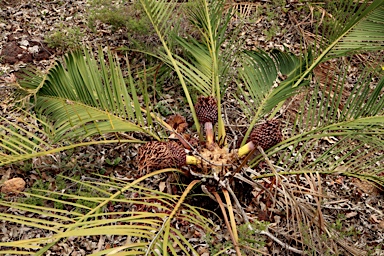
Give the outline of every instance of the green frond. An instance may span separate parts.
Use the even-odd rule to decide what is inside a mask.
[[[164,52],[159,52],[158,55],[165,63],[176,71],[190,107],[198,131],[200,131],[200,127],[197,121],[187,85],[192,87],[203,95],[213,95],[217,99],[218,105],[218,123],[219,137],[224,139],[225,135],[224,124],[221,115],[221,94],[226,83],[225,79],[229,69],[230,63],[233,63],[234,58],[228,61],[230,54],[226,54],[222,51],[221,47],[226,37],[226,30],[230,17],[230,13],[223,18],[224,1],[211,1],[199,0],[189,6],[187,13],[191,23],[198,32],[201,38],[201,43],[192,38],[182,38],[177,35],[172,34],[172,30],[163,30],[161,25],[168,20],[155,20],[156,18],[166,16],[169,9],[164,8],[165,1],[143,1],[141,2],[155,29],[164,47]],[[187,57],[185,58],[174,54],[166,39],[167,35],[171,35],[173,39],[185,50]],[[156,13],[164,13],[162,16]]]
[[[37,157],[88,144],[90,142],[72,143],[96,135],[104,135],[109,133],[128,132],[137,132],[147,134],[160,141],[157,134],[146,128],[147,124],[152,124],[152,119],[162,122],[152,113],[147,98],[146,103],[148,109],[144,110],[140,106],[138,86],[134,82],[131,73],[128,77],[129,86],[127,86],[117,63],[117,59],[113,57],[111,53],[107,51],[107,59],[104,59],[104,53],[100,50],[97,60],[84,50],[67,54],[63,63],[59,62],[52,68],[44,78],[40,78],[32,73],[28,73],[26,80],[22,80],[21,86],[26,86],[25,90],[34,96],[35,109],[39,116],[33,115],[24,111],[19,111],[14,114],[16,122],[1,118],[4,124],[0,125],[0,165],[8,164]],[[141,94],[146,98],[146,90],[141,90]],[[144,118],[142,112],[146,112],[148,117]],[[36,124],[27,121],[32,119]],[[94,144],[100,143],[95,140]],[[60,144],[65,141],[65,145]],[[120,142],[123,140],[114,140]]]
[[[175,55],[174,58],[175,63],[177,64],[181,73],[184,77],[185,82],[192,86],[203,95],[210,95],[211,91],[211,87],[210,76],[205,75],[199,68],[195,66],[193,61],[186,60],[179,56]],[[158,53],[162,61],[171,67],[172,65],[167,58],[167,55],[163,53]],[[209,74],[209,70],[205,73]]]
[[[374,89],[371,91],[370,83],[371,75],[366,75],[359,79],[357,86],[354,87],[353,92],[348,98],[345,105],[343,107],[341,113],[341,119],[348,119],[361,117],[372,116],[383,114],[384,106],[384,100],[382,96],[384,92],[384,77],[376,84]]]
[[[56,114],[57,117],[56,122],[57,127],[43,120],[43,116],[40,118],[33,114],[20,110],[16,110],[8,115],[14,119],[0,117],[2,124],[0,124],[0,166],[6,165],[52,154],[82,146],[113,143],[143,143],[139,140],[114,139],[94,140],[83,142],[73,142],[73,137],[84,137],[88,134],[104,134],[108,132],[127,131],[136,131],[151,134],[138,126],[114,116],[109,115],[104,112],[82,104],[81,110],[77,111],[68,122],[68,113],[72,111],[70,108],[75,108],[76,104],[70,105],[66,104],[63,99],[51,98],[47,98],[46,104],[50,104],[51,110],[50,114]],[[57,110],[52,107],[57,105]],[[85,109],[88,111],[80,114]],[[153,138],[158,138],[154,134]]]
[[[197,87],[201,87],[205,89],[205,96],[212,94],[213,75],[213,71],[212,69],[213,65],[212,60],[209,51],[206,46],[193,39],[188,40],[180,37],[176,37],[176,41],[191,55],[191,58],[187,60],[182,59],[181,57],[177,57],[189,70],[185,70],[186,79],[190,81],[190,84]],[[191,74],[187,73],[190,70],[195,72]]]
[[[324,126],[314,127],[310,130],[298,130],[288,138],[271,149],[266,152],[268,156],[274,155],[277,157],[276,164],[283,175],[299,173],[303,170],[307,173],[317,172],[327,174],[341,174],[347,176],[357,177],[361,179],[368,180],[383,186],[384,184],[384,178],[378,175],[384,171],[384,167],[378,163],[382,162],[384,158],[382,154],[384,150],[384,116],[375,116],[371,117],[362,117],[351,120],[332,123]],[[252,162],[251,166],[258,164],[263,158],[259,154]]]
[[[137,94],[136,89],[132,84],[132,79],[130,83],[131,94],[128,90],[128,87],[125,82],[120,68],[117,63],[117,59],[113,58],[112,54],[108,51],[108,59],[104,60],[104,54],[100,50],[98,55],[99,60],[94,59],[86,50],[67,54],[63,63],[60,62],[50,70],[44,85],[38,92],[38,96],[48,96],[61,98],[67,100],[67,103],[75,102],[94,107],[112,114],[139,124],[144,125],[143,119],[140,112],[134,110],[140,106],[137,100]],[[106,63],[109,63],[108,67]]]
[[[310,60],[299,58],[290,53],[287,53],[276,50],[272,51],[271,55],[260,50],[258,51],[246,52],[248,57],[244,58],[243,66],[239,71],[241,79],[255,104],[249,107],[254,109],[255,114],[251,119],[257,119],[269,112],[281,102],[290,97],[297,92],[298,89],[292,87],[294,81],[305,67]],[[279,73],[288,77],[278,85],[278,77]]]
[[[342,31],[341,37],[337,38],[337,44],[334,46],[329,54],[331,56],[344,56],[345,54],[349,54],[360,51],[375,51],[384,49],[384,5],[382,1],[375,1],[365,9],[361,8],[357,10],[353,18],[345,26]]]
[[[197,130],[200,130],[200,126],[195,112],[194,107],[188,88],[186,84],[185,79],[180,67],[180,63],[173,54],[171,49],[166,39],[169,34],[170,36],[172,27],[169,23],[171,15],[175,15],[175,1],[158,0],[139,0],[143,8],[155,30],[162,44],[164,52],[163,51],[162,58],[166,60],[165,62],[173,68],[177,74],[179,81],[182,86],[186,98],[191,111],[194,122],[196,126]]]
[[[245,99],[244,103],[240,98],[239,102],[243,105],[243,109],[250,109],[250,114],[249,119],[252,121],[243,141],[244,144],[254,125],[265,115],[277,107],[288,98],[296,94],[299,88],[292,86],[295,80],[310,60],[300,59],[292,54],[274,50],[271,55],[261,50],[258,51],[247,51],[243,57],[242,66],[239,70],[240,79],[239,83],[244,84],[244,88],[238,87],[242,95]],[[287,75],[287,78],[279,84],[278,79],[279,74]]]
[[[82,103],[74,102],[69,103],[67,99],[48,96],[39,96],[35,107],[44,115],[53,119],[55,142],[70,138],[85,138],[94,135],[102,135],[114,132],[138,132],[151,134],[151,133],[133,122],[128,121],[109,111],[104,111]],[[158,136],[152,134],[153,138]]]
[[[295,124],[299,127],[300,131],[310,130],[335,123],[346,121],[359,120],[363,117],[381,117],[383,112],[384,102],[382,95],[384,91],[384,79],[377,80],[377,73],[372,71],[370,67],[362,67],[351,91],[345,87],[347,77],[347,69],[342,67],[349,65],[344,61],[339,61],[334,63],[334,65],[341,65],[342,68],[338,75],[330,74],[323,79],[329,82],[325,85],[319,81],[315,83],[311,89],[306,91],[306,95],[302,97],[302,102],[299,112],[296,116]],[[319,77],[320,80],[323,78]]]
[[[294,87],[299,86],[308,75],[322,62],[335,57],[349,55],[357,51],[372,50],[384,50],[383,36],[379,34],[383,31],[382,20],[384,2],[380,0],[376,0],[371,3],[365,2],[360,7],[360,8],[353,12],[353,15],[343,15],[345,19],[340,22],[339,30],[335,29],[335,33],[327,40],[325,42],[321,49],[321,51],[313,62],[310,67],[306,69],[295,83]]]
[[[369,67],[360,67],[359,76],[350,92],[345,86],[347,77],[347,68],[349,64],[344,59],[333,63],[333,65],[342,67],[337,76],[329,72],[324,79],[320,76],[316,82],[301,95],[301,105],[293,115],[295,119],[293,126],[286,127],[287,139],[266,153],[270,156],[277,154],[278,158],[277,163],[282,172],[286,173],[304,170],[311,172],[317,171],[321,173],[337,173],[371,181],[383,186],[384,182],[378,175],[383,172],[383,167],[376,164],[383,161],[382,153],[384,149],[384,119],[383,112],[384,100],[382,96],[383,90],[383,78],[377,79],[378,74]],[[253,162],[252,167],[262,159],[259,155]],[[322,80],[329,82],[323,85]]]
[[[199,71],[209,78],[210,95],[214,96],[216,98],[218,106],[218,132],[219,140],[225,138],[225,133],[224,124],[221,113],[221,95],[224,84],[223,78],[225,78],[225,74],[228,70],[227,68],[230,62],[226,62],[224,61],[228,56],[220,49],[226,38],[225,34],[230,17],[230,12],[223,16],[224,6],[225,0],[212,1],[198,0],[195,5],[195,6],[189,9],[189,13],[190,21],[199,32],[202,42],[200,43],[193,39],[188,40],[181,38],[176,39],[192,56],[192,61]]]
[[[39,149],[37,143],[36,146],[37,151],[28,153],[17,153],[10,151],[8,152],[9,148],[7,146],[9,142],[5,142],[0,145],[1,152],[0,153],[0,166],[11,164],[28,160],[35,158],[41,157],[60,152],[72,149],[77,147],[81,147],[91,145],[103,144],[122,143],[143,143],[143,141],[137,140],[133,140],[117,139],[115,140],[108,140],[96,141],[82,142],[73,144],[57,146],[57,144],[55,148],[45,148],[43,147]],[[13,147],[20,150],[18,145],[13,145]]]

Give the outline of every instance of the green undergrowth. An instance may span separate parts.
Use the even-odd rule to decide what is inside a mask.
[[[270,223],[265,221],[256,221],[249,224],[243,224],[238,226],[239,241],[239,245],[244,256],[245,255],[263,255],[260,253],[266,245],[266,237],[260,234],[260,231],[265,231]],[[206,240],[209,246],[210,251],[210,255],[224,255],[228,253],[233,247],[230,241],[223,240],[219,240],[218,237],[213,234],[209,234],[206,236]]]
[[[244,253],[244,255],[254,255],[258,252],[257,251],[262,249],[265,248],[266,244],[266,237],[260,234],[260,231],[264,231],[266,230],[269,223],[264,221],[257,221],[257,220],[251,224],[249,225],[253,228],[250,229],[248,224],[243,224],[238,226],[239,242],[239,243],[242,248],[242,253]]]
[[[95,22],[98,20],[109,25],[111,25],[113,30],[115,31],[121,28],[126,28],[130,34],[135,34],[137,33],[143,35],[147,33],[151,30],[150,22],[146,17],[141,6],[137,1],[132,3],[129,1],[120,1],[118,4],[116,1],[108,0],[91,0],[90,3],[90,7],[88,10],[88,25],[91,29],[95,29]]]
[[[75,50],[81,48],[82,44],[82,41],[84,37],[84,32],[79,29],[81,28],[75,27],[65,27],[63,23],[59,23],[54,30],[47,35],[46,35],[44,39],[47,44],[50,48],[53,48],[58,49],[62,51]]]

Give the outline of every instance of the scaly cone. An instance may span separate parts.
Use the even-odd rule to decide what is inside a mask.
[[[206,133],[207,144],[209,145],[212,144],[214,140],[214,136],[213,127],[216,123],[218,119],[218,112],[216,99],[212,96],[206,96],[208,97],[200,96],[197,101],[195,105],[195,109],[197,117],[200,123],[204,124],[204,128]]]
[[[277,120],[269,120],[264,123],[254,128],[251,133],[250,136],[251,141],[239,149],[238,154],[240,156],[246,155],[259,145],[263,150],[267,150],[282,141],[282,134],[280,128],[280,122]]]
[[[175,142],[161,142],[155,141],[153,142],[149,142],[145,144],[139,148],[138,153],[137,159],[139,170],[148,170],[169,168],[174,167],[178,168],[187,164],[197,164],[199,161],[195,157],[186,155],[184,148]]]

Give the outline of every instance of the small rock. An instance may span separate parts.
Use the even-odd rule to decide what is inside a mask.
[[[28,52],[32,53],[30,54],[35,54],[39,52],[39,50],[40,50],[38,45],[34,45],[36,46],[30,47],[28,48]]]
[[[25,50],[28,45],[29,47],[29,41],[24,39],[25,40],[21,40],[19,43],[19,44],[21,47],[25,47]]]
[[[5,181],[1,189],[1,192],[5,194],[13,194],[11,193],[17,194],[21,192],[25,189],[25,181],[21,178],[15,178]]]

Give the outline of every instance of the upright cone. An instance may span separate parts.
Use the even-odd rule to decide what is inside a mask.
[[[280,124],[278,120],[269,120],[264,123],[258,126],[252,131],[250,136],[251,140],[256,146],[260,146],[263,150],[267,150],[282,141],[282,136],[280,128]]]
[[[195,104],[195,108],[196,114],[200,123],[204,123],[209,122],[213,125],[218,121],[218,111],[216,99],[212,96],[200,96],[198,99],[197,103]]]
[[[280,128],[280,124],[278,120],[269,120],[264,123],[258,126],[253,129],[250,135],[250,141],[245,145],[238,150],[238,155],[243,156],[247,154],[259,146],[264,150],[266,150],[274,146],[282,141],[282,134]]]
[[[195,109],[197,117],[200,123],[204,124],[204,128],[206,133],[207,145],[212,145],[214,141],[214,136],[213,127],[218,120],[218,109],[216,100],[213,96],[209,96],[205,97],[201,95],[198,99],[197,103],[195,105]]]

